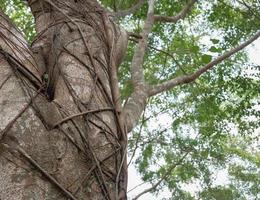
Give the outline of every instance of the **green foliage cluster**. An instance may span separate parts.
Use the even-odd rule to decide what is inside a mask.
[[[0,0],[0,9],[13,20],[13,21],[24,34],[28,42],[32,42],[35,36],[35,26],[34,19],[31,13],[29,8],[27,6],[26,0],[22,1],[23,0]]]
[[[259,114],[257,114],[257,105],[259,105],[259,78],[256,73],[249,75],[250,71],[256,72],[260,69],[248,61],[247,54],[244,50],[220,64],[208,73],[204,75],[192,84],[183,86],[151,98],[145,112],[143,121],[130,138],[130,156],[135,153],[135,164],[144,181],[156,184],[165,174],[170,173],[156,190],[152,191],[155,195],[159,193],[160,189],[167,187],[172,193],[172,199],[215,199],[219,200],[238,199],[255,199],[260,198],[259,186],[260,182],[259,166],[257,162],[260,153],[256,148],[259,143]],[[259,20],[260,12],[260,5],[256,6],[256,1],[245,1],[249,8],[234,1],[200,1],[186,19],[175,25],[158,23],[154,27],[149,42],[149,47],[144,65],[146,80],[151,84],[155,84],[186,74],[192,73],[215,58],[243,41],[260,28]],[[125,99],[131,92],[129,69],[135,43],[131,41],[125,61],[120,69],[123,94]],[[161,0],[156,3],[156,14],[172,16],[181,10],[187,1]],[[122,24],[127,24],[126,29],[138,33],[141,29],[147,10],[145,6],[141,10],[127,18],[122,20]],[[217,183],[214,178],[225,171],[228,181]],[[190,185],[197,185],[198,189],[195,193],[188,190]],[[173,169],[171,167],[177,164],[188,151],[188,155]],[[167,124],[163,123],[166,119]]]
[[[246,200],[260,198],[260,163],[259,140],[259,78],[255,72],[260,68],[248,62],[247,53],[243,51],[220,64],[191,84],[182,86],[151,98],[139,126],[133,132],[129,139],[129,157],[133,156],[134,163],[141,175],[144,181],[154,184],[167,175],[158,188],[152,191],[155,195],[159,193],[161,188],[168,188],[172,193],[172,199],[189,200],[197,199],[208,200]],[[144,65],[145,77],[150,84],[156,84],[175,77],[193,72],[223,53],[248,38],[260,28],[260,8],[259,1],[253,0],[218,0],[220,1],[210,0],[206,1],[199,1],[193,8],[189,16],[176,24],[168,24],[156,23],[149,38],[149,44]],[[33,20],[26,6],[18,0],[0,1],[1,7],[14,21],[27,36],[28,41],[32,41],[34,34]],[[134,50],[135,42],[130,40],[127,54],[119,72],[120,83],[123,100],[127,100],[132,91],[130,76],[130,65]],[[119,20],[119,23],[131,32],[139,33],[146,17],[147,5],[145,4],[141,9],[131,15]],[[172,16],[180,11],[187,2],[186,0],[161,0],[156,2],[156,14]],[[134,0],[102,0],[103,5],[112,10],[125,10],[138,1]],[[229,181],[219,183],[215,182],[218,172],[226,172]],[[188,190],[188,186],[195,185],[199,188],[195,193]]]

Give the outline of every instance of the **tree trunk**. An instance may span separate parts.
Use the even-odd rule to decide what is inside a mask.
[[[35,18],[37,35],[30,48],[5,15],[1,14],[0,42],[1,48],[0,99],[0,200],[24,200],[33,199],[38,200],[59,199],[126,199],[127,176],[126,165],[126,148],[127,144],[125,123],[121,113],[117,76],[117,68],[121,61],[126,47],[126,35],[112,20],[108,12],[93,0],[60,0],[45,1],[32,0],[28,2]]]

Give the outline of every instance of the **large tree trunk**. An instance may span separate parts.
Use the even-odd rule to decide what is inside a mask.
[[[31,47],[27,46],[25,41],[20,34],[5,16],[1,13],[0,43],[1,47],[0,100],[0,145],[0,200],[24,200],[33,199],[37,200],[58,199],[126,199],[126,186],[127,182],[126,163],[126,144],[127,144],[125,123],[121,113],[116,73],[123,55],[117,52],[124,52],[126,36],[113,22],[108,13],[95,0],[52,0],[36,1],[32,0],[28,2],[36,21],[36,27],[37,35]]]

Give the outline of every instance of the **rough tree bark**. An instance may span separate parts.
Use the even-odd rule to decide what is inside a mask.
[[[1,49],[1,103],[1,124],[0,199],[38,199],[87,199],[126,199],[127,174],[126,169],[126,134],[122,118],[119,97],[117,75],[117,68],[124,54],[127,39],[125,34],[111,19],[108,12],[95,1],[91,0],[85,1],[47,1],[28,1],[29,5],[35,18],[37,35],[31,47],[28,46],[22,36],[5,15],[1,14],[1,35],[0,39]]]
[[[37,35],[31,46],[28,45],[22,35],[4,14],[0,13],[0,146],[0,200],[22,200],[35,199],[39,200],[64,199],[89,199],[93,200],[108,199],[126,199],[127,179],[127,165],[126,161],[127,133],[131,131],[136,124],[145,106],[148,97],[173,88],[178,85],[192,82],[202,74],[226,58],[232,55],[259,37],[259,32],[252,38],[240,46],[223,55],[194,73],[174,79],[156,86],[150,86],[145,82],[142,67],[144,56],[147,46],[148,36],[155,22],[168,22],[175,23],[185,17],[196,1],[192,0],[186,5],[180,13],[173,17],[154,15],[154,0],[149,0],[149,6],[146,20],[136,48],[131,67],[131,71],[134,91],[124,108],[121,107],[117,76],[117,71],[127,46],[127,33],[113,21],[113,16],[95,0],[29,0],[28,3],[35,18]],[[114,16],[121,16],[134,12],[146,2],[141,0],[129,10],[119,12]]]

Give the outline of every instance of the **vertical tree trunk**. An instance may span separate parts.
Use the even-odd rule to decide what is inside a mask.
[[[1,102],[1,113],[0,190],[0,199],[8,200],[47,199],[87,199],[126,199],[127,174],[126,169],[126,146],[127,140],[125,134],[124,121],[121,115],[118,86],[116,74],[118,66],[123,55],[118,53],[124,51],[126,38],[124,33],[113,23],[108,13],[95,1],[91,0],[44,1],[30,0],[29,4],[36,21],[37,36],[32,45],[32,52],[21,39],[21,35],[11,26],[9,21],[4,21],[8,30],[1,30],[1,34],[6,36],[8,40],[1,39],[2,57],[0,80],[8,79],[1,84],[0,96]],[[14,38],[11,38],[9,30]]]

